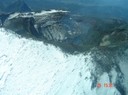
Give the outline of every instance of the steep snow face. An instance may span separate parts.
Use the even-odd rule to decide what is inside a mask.
[[[83,54],[72,55],[63,53],[60,49],[51,45],[47,45],[42,42],[31,40],[33,39],[27,39],[19,37],[17,35],[9,33],[9,32],[1,27],[0,32],[0,95],[121,95],[120,93],[114,86],[110,88],[104,87],[99,88],[95,87],[94,89],[91,88],[93,80],[91,75],[91,71],[95,69],[95,64],[93,64],[93,60],[91,56],[91,53],[85,54],[87,55]],[[109,83],[109,78],[107,73],[103,73],[100,77],[99,79],[99,83]],[[113,76],[112,81],[113,83],[116,79],[117,73],[114,69],[111,71]]]

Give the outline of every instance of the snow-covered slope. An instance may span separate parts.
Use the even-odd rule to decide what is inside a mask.
[[[96,64],[91,56],[91,52],[90,52],[86,54],[82,54],[72,55],[64,53],[58,48],[54,46],[50,45],[47,45],[42,42],[38,41],[35,41],[31,39],[27,39],[20,37],[15,34],[13,34],[6,30],[2,28],[0,30],[0,95],[122,95],[114,86],[110,88],[111,87],[103,87],[103,86],[99,88],[96,87],[92,89],[92,85],[93,81],[91,72],[96,69]],[[99,78],[98,82],[101,83],[109,83],[109,77],[108,73],[104,72],[103,73]],[[113,84],[116,81],[117,73],[114,68],[111,72],[112,78],[113,76],[112,80]],[[121,65],[123,69],[125,66]]]

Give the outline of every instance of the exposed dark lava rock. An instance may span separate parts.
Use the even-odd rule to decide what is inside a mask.
[[[54,11],[46,11],[39,13],[32,12],[26,13],[17,13],[10,15],[8,19],[4,22],[4,27],[6,28],[14,31],[22,36],[27,37],[31,37],[38,40],[42,40],[45,42],[47,42],[55,45],[60,47],[64,50],[68,51],[69,52],[73,52],[77,51],[78,52],[82,52],[92,48],[99,47],[109,47],[107,48],[117,47],[121,45],[119,44],[123,44],[127,43],[128,39],[127,34],[128,36],[128,30],[127,26],[128,26],[127,22],[123,21],[119,19],[101,18],[91,17],[71,15],[69,12],[62,11],[58,11],[52,10]]]

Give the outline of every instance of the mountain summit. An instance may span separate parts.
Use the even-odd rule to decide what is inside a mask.
[[[8,6],[6,9],[7,12],[30,12],[31,10],[27,4],[22,0],[17,0],[17,1]]]

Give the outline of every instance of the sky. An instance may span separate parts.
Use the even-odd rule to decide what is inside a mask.
[[[98,4],[103,5],[101,4],[106,5],[119,5],[123,4],[128,3],[128,1],[126,0],[45,0],[47,1],[55,1],[56,3],[56,1],[68,3],[75,3],[80,4],[81,3],[86,5],[87,4]],[[2,3],[6,2],[4,3],[9,2],[13,2],[17,0],[0,0],[0,2],[4,2]],[[45,1],[43,0],[23,0],[26,1],[32,1],[30,2],[34,1],[38,1],[37,2],[41,1]]]

